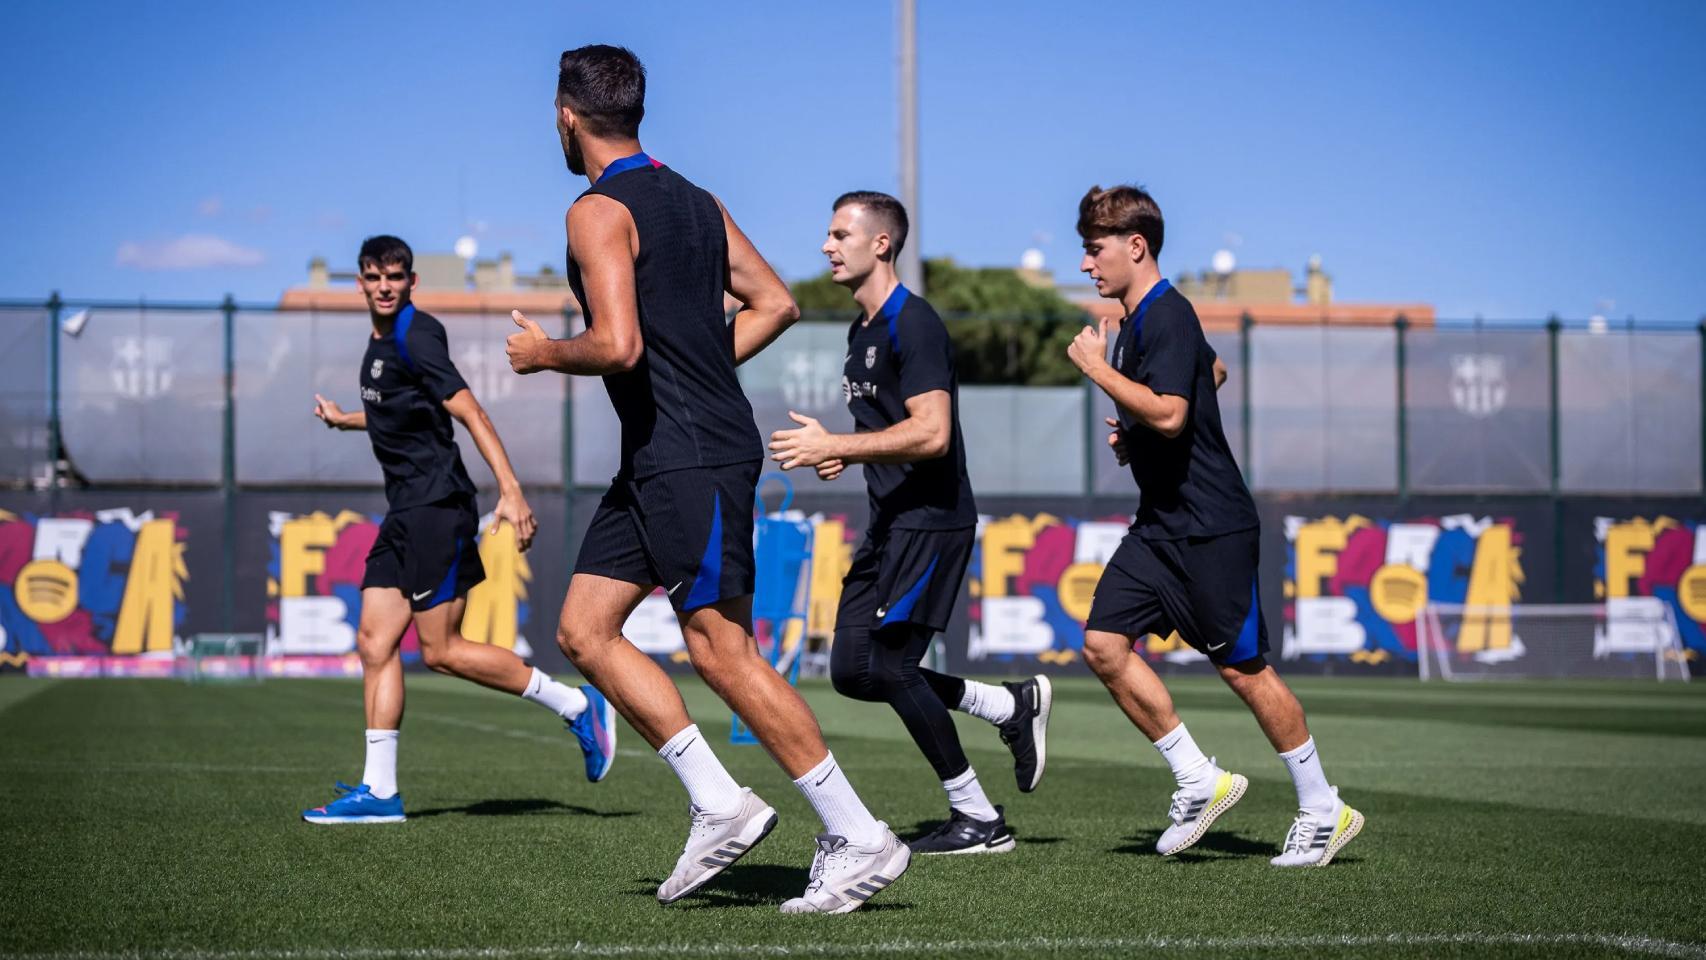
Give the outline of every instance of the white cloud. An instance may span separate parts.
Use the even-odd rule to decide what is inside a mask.
[[[202,234],[188,234],[168,240],[120,243],[116,256],[117,265],[147,271],[195,270],[223,267],[249,267],[261,265],[266,258],[262,251],[241,245],[214,235]]]
[[[197,213],[204,218],[213,218],[219,216],[223,209],[222,199],[217,196],[209,196],[199,201],[196,206]]]

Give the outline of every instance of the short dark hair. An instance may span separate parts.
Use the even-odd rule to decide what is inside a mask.
[[[564,52],[560,59],[557,91],[560,98],[571,107],[590,135],[598,137],[636,137],[644,115],[645,69],[635,54],[624,47],[598,44],[585,46]]]
[[[369,237],[363,241],[358,257],[358,269],[363,269],[369,265],[382,267],[388,264],[401,264],[407,272],[412,272],[413,253],[408,244],[398,237],[390,235],[378,235]]]
[[[857,204],[872,212],[882,222],[891,239],[891,255],[898,255],[906,242],[909,230],[909,220],[904,206],[893,196],[877,191],[850,191],[837,198],[833,205],[832,212],[849,205]]]
[[[1085,241],[1108,236],[1137,234],[1144,237],[1151,257],[1159,257],[1164,241],[1164,222],[1160,208],[1151,195],[1142,187],[1131,185],[1119,185],[1105,190],[1099,186],[1093,186],[1081,199],[1077,230]]]

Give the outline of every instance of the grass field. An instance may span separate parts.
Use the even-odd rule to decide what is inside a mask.
[[[280,681],[252,687],[191,687],[171,682],[0,680],[0,955],[101,958],[517,960],[553,956],[1289,956],[1706,956],[1706,687],[1607,684],[1449,685],[1336,680],[1298,681],[1329,775],[1370,823],[1329,869],[1283,872],[1267,866],[1294,813],[1291,782],[1240,705],[1214,681],[1177,681],[1177,704],[1201,745],[1253,781],[1249,796],[1188,854],[1165,860],[1152,853],[1172,785],[1163,765],[1091,680],[1059,681],[1047,779],[1032,796],[1013,789],[1010,760],[989,726],[961,718],[970,756],[1021,838],[1017,852],[999,856],[917,859],[905,878],[858,913],[840,917],[782,917],[776,905],[803,889],[817,823],[804,801],[758,747],[719,747],[727,765],[778,809],[782,823],[761,848],[698,895],[666,909],[653,899],[686,834],[685,796],[668,770],[630,730],[608,781],[584,783],[578,751],[538,708],[443,677],[411,677],[400,768],[411,821],[398,826],[315,828],[297,821],[299,809],[329,800],[332,780],[360,778],[360,687],[348,681]],[[852,781],[901,833],[945,813],[940,788],[892,715],[810,683],[804,687]],[[721,742],[729,717],[701,685],[683,685],[698,721]]]

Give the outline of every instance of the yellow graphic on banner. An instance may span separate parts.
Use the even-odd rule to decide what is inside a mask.
[[[516,644],[519,604],[527,598],[527,584],[533,577],[525,555],[518,551],[515,530],[509,523],[499,525],[496,533],[487,533],[479,540],[479,553],[487,578],[469,591],[461,629],[462,635],[469,640],[513,650]]]
[[[137,533],[130,569],[114,633],[112,652],[118,654],[171,650],[173,645],[175,602],[184,600],[183,583],[188,577],[183,544],[177,542],[175,523],[167,518],[144,522]]]

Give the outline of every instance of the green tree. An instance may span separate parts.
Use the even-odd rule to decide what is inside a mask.
[[[1070,385],[1078,383],[1081,376],[1065,354],[1067,346],[1086,320],[1086,313],[1052,289],[1032,287],[1010,268],[964,268],[947,258],[925,261],[927,297],[943,318],[955,345],[960,382],[977,384]],[[793,285],[792,290],[806,320],[848,321],[858,311],[847,291],[835,284],[826,272]]]

